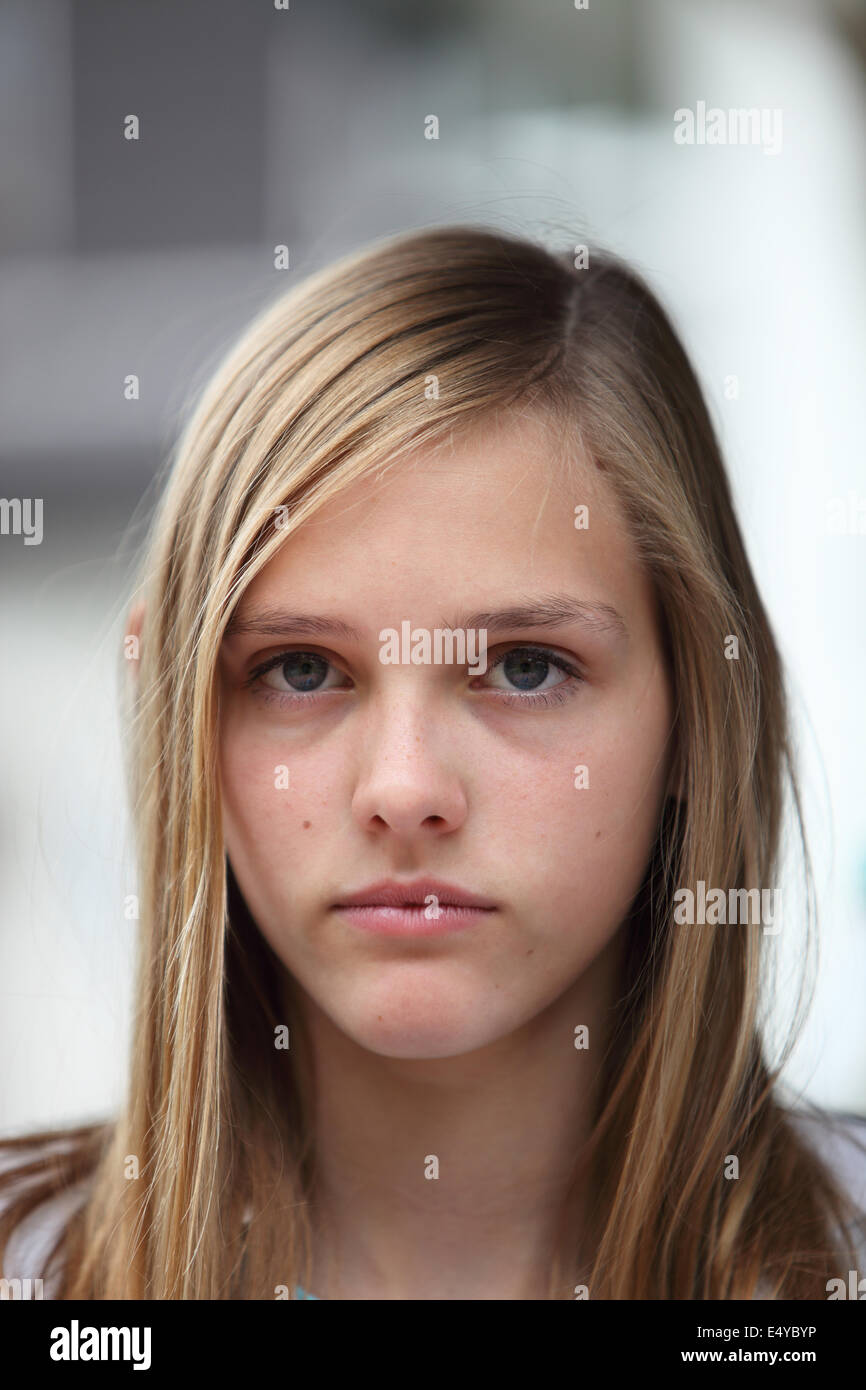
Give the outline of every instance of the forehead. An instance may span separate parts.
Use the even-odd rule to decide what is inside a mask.
[[[629,608],[637,621],[648,616],[652,595],[612,487],[575,443],[569,446],[543,419],[528,415],[487,420],[435,446],[408,451],[380,476],[367,476],[343,487],[287,538],[283,546],[248,586],[238,609],[288,598],[354,608],[356,617],[371,606],[370,625],[392,621],[381,605],[403,607],[403,615],[422,623],[432,610],[444,613],[462,605],[472,609],[527,591],[570,592],[584,600]]]

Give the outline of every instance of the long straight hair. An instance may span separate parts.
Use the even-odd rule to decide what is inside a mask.
[[[590,1191],[590,1265],[563,1247],[551,1269],[550,1297],[571,1297],[578,1279],[595,1299],[825,1298],[826,1283],[853,1259],[853,1212],[831,1174],[792,1123],[776,1092],[780,1066],[766,1060],[762,1020],[764,961],[775,945],[758,924],[678,926],[673,893],[702,881],[726,892],[773,884],[787,808],[803,836],[781,662],[743,545],[717,440],[698,382],[669,319],[641,277],[617,258],[593,249],[587,263],[518,237],[476,227],[445,227],[388,238],[315,274],[260,313],[214,372],[181,434],[152,524],[136,589],[144,614],[137,678],[127,686],[128,774],[139,867],[140,922],[135,1020],[127,1100],[117,1117],[103,1124],[6,1141],[6,1149],[45,1148],[3,1181],[15,1197],[0,1221],[0,1251],[14,1226],[48,1197],[80,1181],[86,1195],[54,1245],[59,1298],[274,1298],[309,1279],[316,1170],[308,1042],[294,1017],[290,1050],[274,1048],[274,1029],[285,1021],[278,988],[282,967],[248,912],[226,859],[220,814],[218,656],[222,635],[244,589],[307,518],[356,479],[400,467],[404,455],[495,415],[536,410],[547,423],[560,465],[588,457],[615,490],[658,599],[674,692],[678,797],[666,800],[644,882],[627,922],[628,947],[617,1027],[603,1062],[592,1135],[574,1158],[574,1179]],[[811,938],[813,892],[805,854],[803,900]],[[725,642],[735,635],[740,659],[725,660]]]

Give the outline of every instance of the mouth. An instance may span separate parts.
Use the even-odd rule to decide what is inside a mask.
[[[497,905],[489,899],[465,889],[433,879],[425,879],[406,884],[390,880],[371,885],[365,889],[348,894],[332,905],[332,910],[336,911],[355,927],[384,936],[433,936],[461,930],[483,922],[497,911]]]
[[[461,908],[488,911],[496,910],[496,904],[490,899],[455,885],[431,878],[425,878],[409,883],[401,883],[395,880],[383,880],[358,891],[341,896],[332,906],[336,908],[427,909]]]

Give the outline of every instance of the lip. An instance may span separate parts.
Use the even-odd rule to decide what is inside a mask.
[[[387,879],[357,892],[345,895],[332,907],[358,928],[383,935],[398,936],[433,936],[466,929],[483,921],[498,909],[489,899],[435,879],[425,878],[407,884]]]
[[[381,880],[364,889],[341,896],[332,906],[339,907],[375,907],[402,908],[410,905],[424,907],[431,894],[435,896],[440,906],[487,909],[493,909],[497,906],[492,900],[459,887],[433,878],[422,878],[410,882],[402,883],[396,880]]]

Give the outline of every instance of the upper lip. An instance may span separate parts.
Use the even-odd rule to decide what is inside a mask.
[[[333,905],[337,907],[362,906],[375,906],[398,907],[417,905],[424,906],[429,895],[435,895],[438,904],[492,909],[497,905],[489,899],[448,883],[431,878],[423,878],[404,883],[394,880],[381,880],[364,889],[340,897]]]

